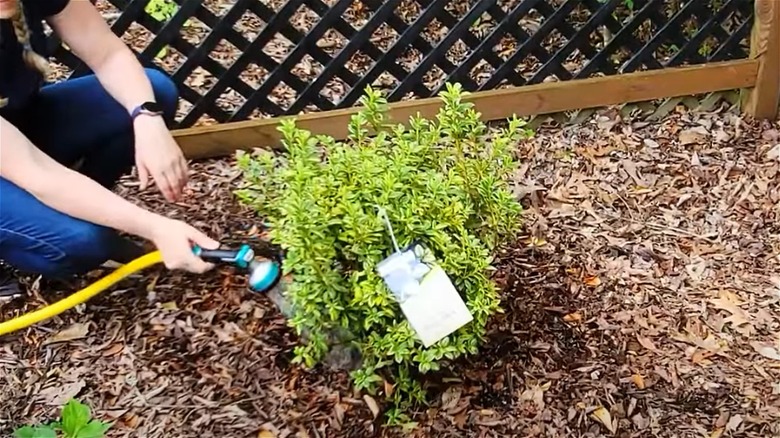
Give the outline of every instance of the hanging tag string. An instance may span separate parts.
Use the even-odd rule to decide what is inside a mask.
[[[392,240],[393,245],[396,252],[401,253],[401,251],[395,237],[392,225],[385,209],[381,206],[377,206],[378,214],[381,220],[384,222]]]

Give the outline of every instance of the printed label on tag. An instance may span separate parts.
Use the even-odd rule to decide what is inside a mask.
[[[435,266],[424,278],[420,285],[419,293],[409,298],[400,305],[410,324],[414,329],[425,347],[429,347],[471,321],[473,318],[448,276],[439,266]]]
[[[422,246],[416,245],[402,252],[396,252],[381,262],[377,267],[377,271],[400,304],[402,311],[424,345],[429,347],[474,319],[444,270],[436,264]]]

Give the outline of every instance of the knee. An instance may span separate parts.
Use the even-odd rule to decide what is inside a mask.
[[[163,107],[167,120],[174,120],[178,106],[179,94],[179,90],[172,78],[165,73],[159,70],[151,68],[146,68],[146,74],[152,86],[156,99]]]
[[[70,229],[68,238],[63,241],[60,246],[61,256],[59,262],[52,265],[52,271],[49,275],[58,276],[79,275],[96,268],[111,258],[112,254],[112,247],[117,236],[114,230],[86,222],[76,222]]]

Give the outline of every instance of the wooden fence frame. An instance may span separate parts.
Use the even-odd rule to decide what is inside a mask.
[[[780,4],[774,0],[755,0],[755,18],[751,36],[751,54],[749,59],[591,78],[539,84],[471,93],[466,97],[488,122],[513,116],[527,116],[668,98],[737,89],[743,90],[743,111],[757,119],[775,119],[780,105]],[[326,134],[342,140],[347,134],[348,120],[359,108],[350,108],[291,116],[237,122],[175,130],[174,136],[189,159],[199,159],[223,156],[257,147],[280,148],[280,134],[277,129],[281,119],[295,117],[299,126],[316,134]],[[412,116],[418,113],[425,117],[434,116],[440,104],[438,97],[390,103],[388,117],[395,123],[404,123]]]

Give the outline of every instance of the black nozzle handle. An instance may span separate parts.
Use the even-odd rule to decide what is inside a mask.
[[[198,256],[205,261],[212,262],[218,262],[223,261],[231,262],[236,259],[238,254],[238,250],[222,249],[200,249]]]

